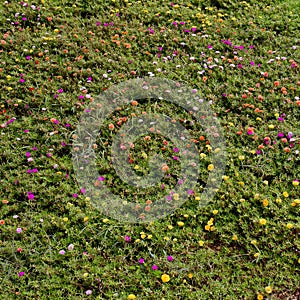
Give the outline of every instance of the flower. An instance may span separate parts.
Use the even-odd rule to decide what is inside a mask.
[[[71,251],[74,249],[74,245],[73,244],[69,244],[68,246],[68,250]]]
[[[129,300],[134,299],[137,297],[133,294],[129,294],[127,298],[127,299],[131,299]]]
[[[287,223],[286,227],[289,229],[293,228],[293,224],[291,223]]]
[[[199,243],[200,246],[202,247],[204,245],[204,241],[200,240]]]
[[[266,220],[262,218],[262,219],[259,220],[259,223],[262,225],[266,225],[267,221]]]
[[[209,164],[207,169],[210,171],[212,171],[214,169],[214,165],[213,164]]]
[[[65,251],[64,250],[60,250],[59,253],[60,255],[64,255],[65,253]]]
[[[17,233],[21,233],[22,232],[22,228],[17,228],[16,231]]]
[[[19,278],[20,277],[25,275],[25,272],[22,271],[18,273]]]
[[[142,264],[146,261],[142,258],[140,258],[139,261],[140,264]]]
[[[282,195],[286,198],[290,196],[289,195],[288,192],[285,191],[285,193],[284,191]]]
[[[168,256],[167,259],[169,261],[173,261],[175,259],[171,256]]]
[[[162,274],[164,275],[161,275],[161,280],[165,283],[169,281],[170,281],[170,276],[166,274]]]
[[[131,241],[131,237],[126,235],[124,238],[125,242],[129,243]]]
[[[271,286],[267,286],[265,289],[266,293],[270,294],[271,292],[272,294],[272,287]]]
[[[158,266],[154,265],[152,266],[152,270],[157,270],[158,268]]]
[[[184,222],[180,221],[176,223],[179,224],[177,225],[181,227],[184,226]]]
[[[87,290],[86,293],[86,295],[88,295],[92,294],[92,291],[91,290]]]

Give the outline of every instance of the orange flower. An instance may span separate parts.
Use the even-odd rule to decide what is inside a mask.
[[[163,164],[161,169],[162,169],[163,172],[165,172],[169,170],[169,166],[168,168],[167,164]]]
[[[130,103],[134,106],[137,106],[138,104],[139,103],[135,100]]]
[[[280,82],[279,81],[275,81],[274,84],[275,86],[279,86],[280,84]]]
[[[111,122],[108,126],[110,130],[113,130],[114,128],[114,126]]]
[[[145,208],[145,211],[150,211],[151,208],[148,204]]]
[[[201,141],[205,140],[205,137],[204,136],[200,136],[199,139]]]
[[[5,221],[4,220],[0,220],[0,225],[4,225],[5,223]]]

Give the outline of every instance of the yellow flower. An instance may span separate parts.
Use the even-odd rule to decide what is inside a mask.
[[[135,243],[139,243],[140,241],[140,239],[136,239],[135,242]]]
[[[272,287],[271,286],[267,286],[265,289],[265,290],[268,294],[272,293]]]
[[[239,158],[239,160],[244,160],[245,158],[245,156],[241,155],[237,158]]]
[[[292,181],[293,186],[298,186],[299,185],[299,181],[294,180],[293,183]]]
[[[214,225],[213,224],[214,219],[212,217],[207,223],[207,225],[212,226],[210,225]]]
[[[266,185],[268,185],[270,183],[266,180],[265,180],[262,182]]]
[[[89,218],[88,217],[84,217],[83,222],[87,222]]]
[[[141,168],[137,165],[135,165],[134,168],[135,170],[139,170],[137,169]]]
[[[106,218],[102,220],[104,223],[108,223],[109,221],[110,220]]]
[[[141,238],[144,239],[146,238],[146,235],[145,234],[141,234]]]
[[[214,231],[215,230],[215,226],[211,226],[210,229],[210,231]]]
[[[271,124],[272,125],[267,126],[270,128],[268,129],[274,129],[275,126]]]
[[[177,242],[177,238],[175,238],[174,237],[173,242]]]
[[[262,294],[258,294],[257,296],[257,300],[263,300],[263,295]]]
[[[277,198],[276,201],[277,203],[281,203],[283,201],[279,198]]]
[[[161,279],[164,283],[170,281],[170,276],[166,274],[163,274],[161,277]]]
[[[173,195],[173,199],[175,200],[179,200],[179,194],[175,193]]]
[[[291,223],[287,223],[286,227],[289,229],[293,228],[293,224]]]
[[[268,206],[268,201],[269,200],[265,199],[263,201],[263,206],[266,206],[264,207]]]
[[[8,81],[12,78],[11,77],[10,75],[7,75],[6,78]]]
[[[131,300],[136,298],[137,297],[133,294],[129,294],[127,298],[127,299]]]
[[[214,169],[214,165],[213,164],[209,164],[208,166],[208,170],[211,171]]]
[[[254,197],[254,199],[258,199],[260,196],[260,194],[255,194]]]
[[[184,226],[184,222],[180,221],[176,223],[179,224],[177,225],[181,227]]]
[[[87,277],[89,274],[88,273],[84,273],[83,276],[83,277]]]
[[[229,178],[229,176],[223,175],[222,177],[226,182]]]
[[[68,220],[67,216],[66,218],[65,216],[63,219],[64,222],[67,222]]]
[[[200,156],[201,158],[205,158],[206,156],[206,154],[205,153],[201,153]]]
[[[264,219],[260,219],[259,223],[262,225],[266,225],[267,221]]]
[[[199,245],[202,247],[204,245],[204,241],[200,240],[202,241],[199,241]]]
[[[300,265],[300,259],[299,257],[298,262]]]
[[[169,239],[169,237],[164,237],[164,240],[168,241]]]
[[[259,253],[255,253],[254,256],[256,259],[259,255]]]
[[[191,274],[190,272],[187,276],[189,277],[187,278],[192,278],[193,276],[192,272]]]
[[[197,196],[196,195],[195,200],[199,201],[201,199],[199,198],[201,197]]]
[[[152,239],[152,235],[148,235],[147,238],[148,239]]]
[[[182,215],[185,217],[183,218],[188,218],[190,216],[187,214]]]
[[[234,241],[238,239],[237,235],[233,235],[232,240],[234,240]]]
[[[290,196],[289,195],[288,192],[284,191],[286,192],[283,192],[283,196],[286,198]]]
[[[252,240],[251,243],[252,244],[254,245],[258,243],[257,242],[256,240]]]
[[[173,228],[173,226],[171,225],[169,225],[167,226],[169,230],[172,230]]]
[[[210,229],[210,225],[205,225],[205,230],[209,231]]]
[[[218,212],[218,210],[213,210],[213,214],[216,215]]]

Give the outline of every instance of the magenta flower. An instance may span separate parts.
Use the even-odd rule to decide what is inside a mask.
[[[29,153],[31,152],[26,152],[25,156],[28,158],[28,156],[29,158],[31,154]]]
[[[32,58],[29,56],[24,57],[27,59],[25,60],[30,60]]]
[[[84,194],[86,193],[86,189],[82,188],[81,187],[80,191],[83,195]]]
[[[106,179],[102,176],[100,176],[100,178],[99,176],[97,180],[100,181],[104,181]]]
[[[22,271],[18,273],[18,276],[21,277],[25,275],[25,272]]]
[[[179,152],[179,150],[176,146],[174,149],[173,147],[173,151],[177,153]]]
[[[87,290],[86,293],[86,295],[88,295],[92,294],[92,291],[91,290]]]
[[[63,89],[61,88],[56,92],[61,93],[63,93]]]
[[[74,193],[72,196],[75,198],[79,197],[78,196],[78,194]]]
[[[60,250],[59,253],[60,255],[64,255],[65,253],[65,251],[64,250]]]
[[[140,264],[143,264],[145,262],[143,258],[140,258],[139,261]]]
[[[158,266],[154,265],[152,266],[152,270],[157,270],[158,268]]]
[[[169,261],[173,261],[175,259],[171,256],[168,256],[167,259]]]
[[[17,233],[21,233],[22,232],[22,228],[17,228],[16,231]]]
[[[31,192],[29,192],[27,193],[28,197],[29,200],[33,200],[34,198],[34,194]]]
[[[124,238],[125,242],[129,243],[131,241],[131,237],[126,235]]]

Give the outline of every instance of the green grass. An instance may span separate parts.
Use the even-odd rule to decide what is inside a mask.
[[[300,57],[299,26],[300,22],[298,1],[195,1],[185,2],[149,1],[58,1],[54,0],[23,5],[15,1],[1,5],[0,114],[0,203],[0,299],[126,299],[132,294],[141,299],[299,299],[300,255],[299,181],[300,89],[299,73]],[[97,168],[112,192],[128,202],[154,202],[167,194],[177,182],[180,170],[180,161],[172,160],[174,143],[163,144],[165,137],[151,133],[151,140],[138,139],[130,153],[133,168],[138,165],[137,175],[144,176],[150,172],[149,157],[156,152],[162,154],[168,163],[171,176],[167,176],[154,188],[138,189],[127,184],[117,176],[112,164],[110,149],[114,136],[124,123],[117,125],[121,118],[132,118],[131,114],[152,113],[163,114],[175,119],[188,129],[199,152],[199,180],[194,192],[182,206],[166,217],[155,222],[134,224],[120,222],[100,213],[81,190],[73,170],[72,143],[80,116],[96,97],[115,84],[131,79],[147,76],[151,74],[185,84],[197,90],[200,96],[210,102],[223,129],[227,154],[225,176],[216,194],[207,206],[201,207],[201,193],[209,174],[208,168],[215,150],[207,147],[207,135],[192,115],[173,104],[157,99],[138,99],[138,106],[124,105],[108,117],[96,142]],[[170,281],[162,282],[162,274],[170,275]],[[287,138],[289,131],[293,133],[294,142]],[[254,129],[254,135],[246,134],[249,127]],[[111,122],[115,127],[112,132],[107,128]],[[183,31],[195,27],[195,33]],[[126,242],[124,236],[130,236],[131,240]],[[75,249],[67,250],[71,243]],[[266,136],[272,142],[268,146]]]

